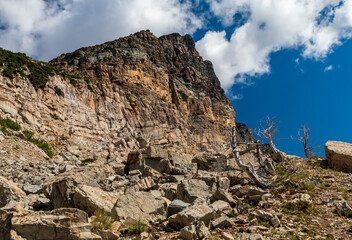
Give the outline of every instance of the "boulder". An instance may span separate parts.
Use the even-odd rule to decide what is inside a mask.
[[[205,226],[204,222],[199,222],[183,228],[184,229],[181,229],[179,237],[180,239],[189,240],[193,240],[204,239],[210,235],[209,229]]]
[[[327,141],[325,145],[325,154],[328,161],[328,163],[331,168],[346,172],[352,172],[352,144],[343,142],[335,141]]]
[[[189,180],[185,180],[178,184],[177,189],[177,198],[185,202],[190,203],[191,203],[198,198],[208,199],[212,194],[212,190],[206,182],[202,180],[198,179],[191,179]]]
[[[56,176],[47,178],[43,185],[43,192],[51,201],[54,208],[59,208],[63,207],[70,208],[79,208],[90,213],[90,214],[99,208],[101,209],[99,210],[106,211],[115,203],[116,199],[115,197],[119,195],[118,193],[109,192],[103,191],[106,184],[101,183],[107,183],[107,177],[115,175],[115,173],[112,167],[107,165],[97,165],[91,164],[90,166],[78,167],[72,170]],[[92,210],[88,208],[95,206]],[[100,208],[102,206],[106,206],[105,208]],[[107,196],[111,194],[111,197]],[[79,202],[83,200],[83,203]]]
[[[222,216],[212,221],[211,224],[213,228],[228,228],[232,226],[232,223],[229,217],[225,216]]]
[[[109,214],[115,203],[118,198],[121,194],[120,192],[108,192],[104,191],[99,188],[85,185],[81,185],[76,187],[73,194],[73,202],[75,207],[85,211],[90,215],[94,215],[97,212],[104,212]]]
[[[127,219],[136,220],[140,220],[154,224],[162,221],[166,219],[166,214],[167,204],[165,200],[161,197],[156,196],[149,192],[130,192],[121,196],[116,202],[112,209],[111,214],[112,218],[118,220],[129,220]]]
[[[344,200],[343,202],[339,202],[335,203],[336,208],[336,212],[341,216],[352,217],[352,209]]]
[[[161,184],[157,185],[156,189],[161,192],[162,196],[166,198],[171,201],[172,201],[177,198],[177,192],[178,184],[174,183],[163,183],[165,184]]]
[[[272,213],[266,212],[262,210],[257,210],[259,209],[255,210],[254,215],[262,219],[269,221],[272,226],[276,228],[280,226],[280,221],[276,215]]]
[[[19,188],[13,183],[9,181],[5,178],[0,176],[0,208],[4,207],[6,205],[12,201],[17,202],[23,200],[26,196],[26,194]]]
[[[170,216],[173,215],[181,211],[190,206],[190,204],[177,199],[173,200],[170,204],[167,209],[167,213],[169,217]]]
[[[262,189],[257,187],[247,185],[247,186],[236,185],[231,188],[231,192],[238,197],[245,197],[249,200],[251,201],[258,202],[265,199],[270,197],[270,194]]]
[[[223,213],[228,214],[233,211],[234,211],[230,205],[228,204],[230,203],[220,200],[214,202],[209,206],[211,207],[219,214]]]
[[[226,156],[221,154],[215,155],[204,154],[200,156],[197,156],[193,159],[192,160],[193,163],[196,163],[199,170],[212,171],[219,172],[228,170],[228,166],[229,166],[228,160]]]
[[[12,230],[16,232],[16,234],[28,240],[49,240],[84,239],[99,240],[102,238],[96,235],[91,232],[91,227],[88,221],[88,214],[78,209],[61,208],[50,212],[29,212],[23,215],[15,216],[12,219]]]
[[[237,204],[237,200],[234,199],[228,191],[221,189],[217,189],[217,190],[210,199],[212,203],[213,202],[220,200],[224,201],[230,204],[232,206],[230,207],[235,207]]]
[[[42,187],[41,185],[37,185],[27,184],[29,185],[24,185],[22,188],[25,193],[30,194],[38,194],[42,191]]]
[[[205,226],[209,227],[212,220],[215,219],[216,215],[216,211],[205,203],[198,203],[198,202],[186,208],[182,211],[174,215],[170,216],[168,220],[169,222],[169,226],[172,228],[176,229],[180,229],[186,226],[190,225],[196,221],[200,221],[204,222]]]

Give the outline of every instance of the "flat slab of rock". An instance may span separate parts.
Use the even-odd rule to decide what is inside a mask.
[[[12,219],[12,230],[16,232],[16,234],[28,240],[33,239],[54,240],[63,239],[101,239],[101,237],[92,233],[91,231],[91,227],[88,221],[88,214],[78,209],[61,208],[50,212],[30,212],[20,216],[14,216]]]
[[[168,207],[167,212],[168,212],[168,216],[174,215],[175,214],[183,210],[189,206],[191,205],[189,204],[177,199],[176,199],[172,201]]]
[[[130,192],[121,196],[116,202],[111,212],[112,218],[118,220],[129,220],[127,219],[136,220],[140,220],[149,222],[153,224],[160,222],[166,219],[166,214],[167,204],[165,200],[161,197],[156,196],[149,192]]]
[[[182,211],[174,215],[170,216],[168,220],[169,222],[170,227],[176,229],[180,229],[184,227],[189,226],[193,223],[197,221],[198,222],[204,222],[205,226],[209,227],[212,220],[215,219],[216,215],[216,211],[205,203],[197,203],[197,204],[190,206]]]
[[[334,141],[327,141],[325,145],[325,154],[328,161],[328,163],[331,168],[346,172],[352,172],[352,144],[344,142]]]

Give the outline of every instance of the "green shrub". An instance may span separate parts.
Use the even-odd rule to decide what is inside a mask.
[[[8,118],[4,119],[0,118],[0,124],[2,132],[4,127],[5,131],[7,128],[11,129],[15,131],[19,131],[21,130],[21,126],[19,124]]]
[[[60,96],[64,97],[64,93],[58,86],[54,86],[56,87],[53,89],[55,89],[55,93],[59,96]]]
[[[50,145],[45,141],[41,139],[37,139],[33,137],[34,133],[30,131],[25,130],[24,132],[23,130],[24,137],[25,135],[26,140],[36,145],[41,149],[51,158],[53,157],[53,151]]]
[[[16,74],[20,74],[24,78],[26,76],[23,70],[26,66],[29,72],[28,77],[34,88],[40,88],[44,89],[44,88],[49,80],[49,76],[57,75],[61,75],[68,78],[70,80],[71,84],[75,85],[78,83],[75,79],[81,78],[79,76],[67,74],[68,73],[61,72],[56,68],[51,66],[46,63],[42,62],[36,62],[32,60],[23,53],[14,53],[10,51],[0,48],[0,67],[4,67],[3,71],[3,75],[12,79]]]
[[[98,230],[106,230],[111,229],[114,219],[113,219],[105,213],[103,213],[99,211],[98,211],[96,212],[95,213],[93,217],[92,215],[92,221],[93,229],[92,227],[93,232],[98,232]]]
[[[269,222],[268,220],[257,217],[258,223],[263,226],[268,228],[272,227],[271,226],[270,220]]]
[[[139,218],[139,220],[134,223],[134,224],[129,226],[128,228],[128,232],[131,234],[139,234],[143,232],[146,232],[148,230],[147,225],[148,224],[143,223]]]
[[[294,201],[287,202],[284,206],[285,209],[290,211],[293,212],[297,212],[295,211],[307,213],[311,210],[311,203],[307,201],[297,200],[299,201],[292,202]]]
[[[96,161],[97,160],[92,158],[88,158],[84,160],[82,160],[82,163],[92,163]]]
[[[88,90],[91,90],[89,91],[94,92],[94,90],[90,84],[87,85]]]

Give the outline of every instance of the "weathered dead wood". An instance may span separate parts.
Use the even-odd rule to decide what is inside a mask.
[[[285,179],[296,172],[293,170],[288,174],[277,180],[273,182],[267,182],[265,181],[257,174],[253,165],[250,161],[248,166],[241,161],[238,149],[238,144],[236,138],[236,132],[235,128],[233,128],[232,133],[232,144],[233,154],[238,166],[243,170],[247,172],[247,173],[250,177],[255,183],[258,186],[262,188],[267,188]]]
[[[320,145],[318,144],[316,144],[310,140],[310,130],[306,123],[305,125],[302,126],[302,129],[299,129],[298,132],[298,138],[292,138],[302,143],[304,149],[304,153],[306,157],[306,158],[310,158],[314,156],[316,154],[314,151],[314,149],[320,147]],[[303,135],[300,134],[303,133]]]

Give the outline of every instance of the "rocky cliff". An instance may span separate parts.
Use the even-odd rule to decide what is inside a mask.
[[[56,146],[54,153],[66,151],[79,158],[123,158],[130,150],[139,148],[147,144],[170,146],[192,154],[204,151],[221,152],[230,140],[230,130],[235,124],[235,113],[230,102],[226,97],[214,72],[211,62],[203,60],[196,50],[191,36],[187,35],[172,34],[158,38],[148,31],[141,31],[133,35],[100,45],[80,49],[72,53],[64,54],[48,63],[58,69],[52,70],[45,84],[32,84],[30,66],[15,70],[12,75],[4,74],[7,65],[3,63],[3,74],[0,74],[0,113],[2,117],[8,116],[36,134]]]

